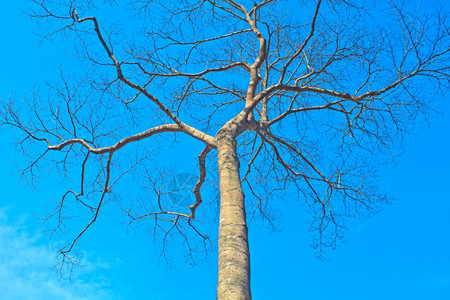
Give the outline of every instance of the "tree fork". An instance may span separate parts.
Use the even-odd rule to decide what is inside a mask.
[[[250,258],[248,238],[248,230],[246,221],[245,200],[240,178],[239,169],[239,160],[237,155],[236,142],[236,136],[228,129],[222,128],[217,135],[218,163],[220,183],[220,196],[221,200],[220,213],[219,236],[219,246],[217,300],[224,300],[234,299],[239,300],[247,300],[251,299],[250,281]]]

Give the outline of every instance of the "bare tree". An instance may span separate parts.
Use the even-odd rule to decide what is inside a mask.
[[[71,176],[73,167],[81,168],[79,189],[69,190],[63,195],[53,215],[61,229],[70,205],[83,207],[90,219],[85,226],[61,252],[65,260],[77,242],[96,220],[103,206],[112,197],[118,179],[133,172],[141,176],[155,196],[152,200],[131,197],[127,208],[121,204],[123,211],[134,221],[153,220],[155,229],[163,232],[164,240],[172,233],[180,234],[191,250],[192,232],[204,242],[209,238],[199,227],[198,212],[213,200],[202,199],[201,192],[208,175],[216,172],[206,164],[207,159],[217,160],[220,200],[217,299],[250,299],[250,260],[246,215],[257,212],[271,224],[270,201],[292,187],[307,204],[312,216],[311,226],[317,233],[314,245],[320,253],[325,245],[334,247],[341,237],[345,217],[373,213],[386,197],[378,191],[372,175],[378,160],[394,157],[404,135],[419,115],[426,117],[435,98],[442,97],[449,85],[449,29],[444,8],[420,15],[406,2],[376,3],[320,0],[316,1],[285,1],[267,0],[262,2],[225,0],[161,1],[135,0],[121,4],[111,0],[110,6],[97,9],[90,0],[34,0],[29,15],[42,24],[44,38],[68,37],[74,40],[76,52],[82,62],[78,81],[63,76],[60,83],[50,86],[47,98],[37,94],[27,101],[26,113],[21,114],[17,104],[9,103],[4,107],[2,125],[12,125],[22,136],[17,145],[32,160],[24,172],[32,178],[37,170],[48,166]],[[187,209],[174,210],[163,196],[175,190],[168,189],[163,171],[152,167],[152,150],[158,137],[181,135],[188,135],[205,145],[198,157],[199,164],[198,177],[193,192],[196,202]],[[131,12],[133,18],[124,19],[113,13]],[[116,159],[122,153],[133,154],[128,161]],[[108,27],[107,18],[124,23]]]

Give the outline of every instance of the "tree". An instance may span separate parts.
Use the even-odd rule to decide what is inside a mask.
[[[357,214],[372,214],[386,198],[373,183],[374,157],[393,157],[398,143],[419,114],[426,117],[432,105],[431,98],[440,97],[449,86],[449,31],[443,8],[420,18],[404,3],[375,4],[328,1],[297,3],[290,1],[237,2],[233,1],[132,1],[129,7],[137,12],[136,20],[145,23],[139,32],[132,21],[124,22],[131,35],[116,32],[118,27],[105,28],[100,20],[90,15],[96,11],[91,1],[60,1],[33,0],[34,8],[30,15],[45,26],[45,37],[52,38],[59,35],[73,37],[84,73],[77,82],[63,74],[60,84],[50,85],[46,102],[38,93],[26,102],[27,113],[20,114],[20,104],[9,102],[2,112],[3,124],[15,127],[22,136],[18,141],[19,148],[32,159],[23,172],[32,178],[37,170],[47,167],[80,177],[80,190],[70,189],[61,198],[53,214],[57,229],[62,229],[73,206],[84,208],[90,219],[83,228],[60,253],[66,263],[77,242],[97,219],[102,208],[114,196],[117,180],[132,172],[145,178],[156,195],[152,202],[139,200],[130,190],[130,204],[118,203],[132,221],[151,219],[164,238],[177,231],[193,252],[189,231],[204,241],[208,240],[198,220],[203,201],[201,191],[207,175],[215,172],[206,163],[208,158],[217,161],[220,202],[218,248],[219,274],[217,291],[218,299],[250,299],[250,261],[246,217],[250,206],[271,223],[270,202],[289,188],[296,188],[299,198],[305,199],[312,216],[311,227],[317,231],[315,244],[320,254],[325,246],[334,247],[341,237],[345,217]],[[167,186],[166,173],[152,171],[150,158],[155,136],[186,134],[205,145],[199,156],[199,175],[193,191],[196,201],[187,210],[173,211],[163,195],[177,190]],[[133,154],[129,161],[123,161],[122,153]],[[112,8],[120,4],[111,1]]]

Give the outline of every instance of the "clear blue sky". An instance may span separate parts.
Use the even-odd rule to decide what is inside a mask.
[[[343,299],[347,300],[374,299],[442,300],[450,298],[450,99],[445,99],[440,108],[445,114],[432,116],[430,127],[426,124],[418,124],[413,135],[406,139],[405,152],[398,165],[380,168],[379,184],[397,200],[370,219],[351,221],[349,230],[344,234],[347,242],[328,254],[328,261],[323,262],[315,258],[305,220],[307,216],[284,209],[280,233],[273,233],[256,223],[250,223],[250,238],[252,266],[252,292],[255,299]],[[181,251],[172,251],[170,267],[159,259],[159,248],[142,232],[127,231],[127,227],[105,218],[88,233],[77,247],[83,254],[83,266],[75,269],[72,281],[59,280],[59,275],[51,269],[55,262],[57,239],[50,240],[41,230],[39,217],[45,216],[45,208],[58,196],[54,188],[58,180],[53,177],[42,181],[35,191],[18,176],[14,167],[22,162],[21,157],[14,152],[13,137],[7,129],[0,129],[0,297],[5,300],[62,299],[214,299],[217,273],[216,253],[212,252],[207,261],[194,267],[184,262]],[[68,59],[58,43],[45,43],[39,46],[39,39],[32,33],[35,27],[19,10],[26,7],[25,1],[4,1],[0,20],[1,60],[0,85],[0,100],[4,101],[11,96],[19,99],[47,80],[56,80],[59,64],[64,65]],[[294,205],[288,198],[284,206]]]

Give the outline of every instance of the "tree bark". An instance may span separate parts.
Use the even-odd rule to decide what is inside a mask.
[[[251,299],[250,282],[250,257],[248,239],[248,230],[246,220],[245,204],[244,195],[241,184],[239,170],[239,161],[236,149],[236,135],[231,132],[233,130],[221,129],[217,135],[218,162],[219,172],[221,205],[220,210],[219,239],[219,251],[217,298],[219,300],[228,300],[232,299],[247,300]]]

